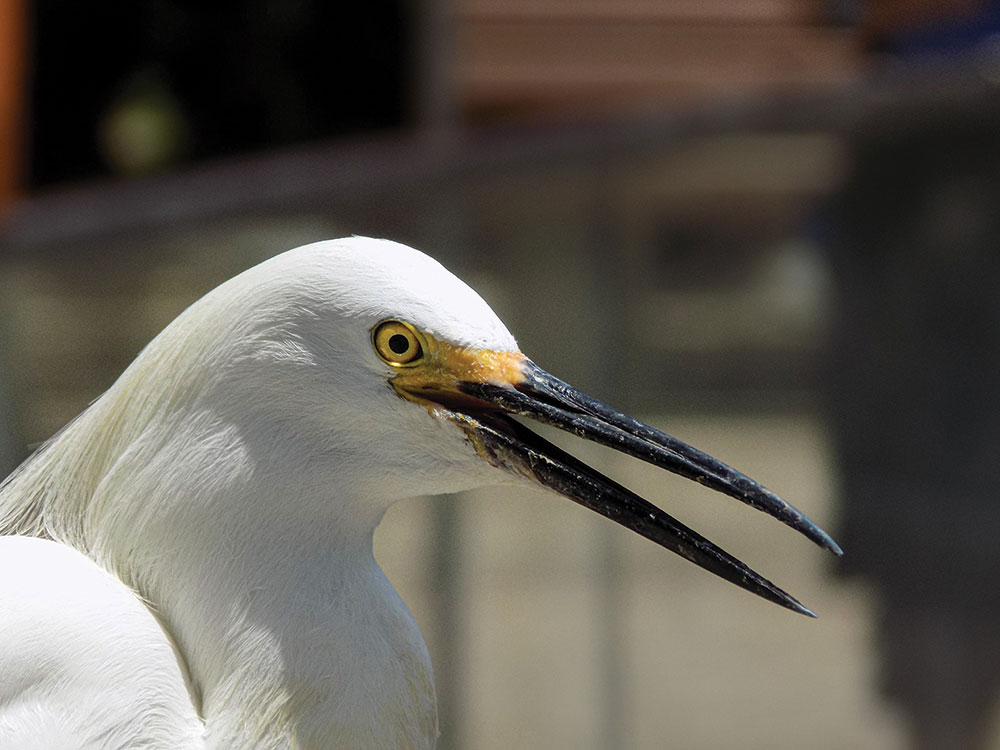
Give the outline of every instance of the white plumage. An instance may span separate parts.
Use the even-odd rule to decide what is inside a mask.
[[[511,334],[479,296],[426,255],[385,240],[354,238],[311,244],[278,256],[228,281],[189,308],[151,342],[109,390],[0,486],[0,533],[18,535],[0,541],[0,748],[174,748],[332,748],[417,750],[434,746],[437,724],[431,665],[416,624],[372,557],[372,534],[388,507],[399,499],[509,481],[546,484],[587,504],[563,486],[564,477],[541,477],[498,444],[516,431],[491,413],[516,409],[484,405],[497,387],[514,394],[523,359]],[[405,321],[425,350],[417,368],[393,360],[396,353],[373,345],[373,333],[383,321]],[[657,541],[675,550],[691,542]]]
[[[0,681],[0,747],[12,750],[56,750],[82,748],[198,748],[202,731],[181,665],[155,616],[131,590],[71,547],[40,539],[11,536],[0,542],[0,570],[4,571],[0,594],[0,661],[3,677]]]
[[[227,282],[188,309],[145,349],[112,388],[14,475],[0,493],[1,527],[23,534],[44,534],[81,551],[151,603],[164,627],[156,631],[135,597],[82,557],[51,543],[2,538],[0,657],[4,695],[0,707],[0,747],[23,747],[49,719],[80,744],[66,747],[134,748],[134,726],[109,724],[101,708],[111,701],[125,718],[158,710],[145,699],[156,687],[172,639],[190,671],[206,733],[187,746],[288,748],[290,736],[302,747],[418,748],[431,746],[437,725],[429,659],[414,622],[372,558],[372,533],[386,510],[397,498],[461,490],[502,475],[483,464],[458,430],[396,396],[384,383],[393,372],[371,350],[369,330],[381,319],[403,315],[443,339],[482,348],[516,349],[513,338],[479,297],[430,258],[395,243],[358,238],[310,245],[274,258]],[[170,720],[150,723],[151,747],[180,748],[174,724],[193,714],[184,684],[177,683],[163,707]],[[65,606],[65,587],[44,585],[52,580],[77,581],[75,601],[87,602],[107,612],[99,628],[88,612]],[[61,670],[88,670],[97,683],[112,686],[113,695],[67,685]],[[33,632],[37,649],[54,646],[44,671],[22,659],[24,638]],[[10,573],[39,568],[37,586]],[[35,685],[30,692],[15,687],[26,680]]]

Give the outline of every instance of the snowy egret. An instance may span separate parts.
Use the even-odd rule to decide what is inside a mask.
[[[146,347],[108,391],[28,460],[0,488],[0,558],[0,746],[7,748],[289,748],[416,749],[433,747],[438,731],[430,660],[416,624],[372,556],[373,532],[388,508],[399,499],[505,482],[542,485],[602,514],[745,589],[802,614],[813,613],[758,574],[664,512],[537,435],[512,417],[538,420],[681,474],[767,512],[835,553],[838,546],[802,513],[736,470],[579,392],[541,369],[520,352],[512,335],[478,294],[422,253],[394,242],[356,237],[312,244],[278,255],[223,284],[187,309]]]

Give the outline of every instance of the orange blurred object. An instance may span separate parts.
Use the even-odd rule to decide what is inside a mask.
[[[0,214],[16,196],[21,186],[23,162],[22,155],[24,139],[23,127],[25,106],[24,83],[26,44],[26,0],[0,0]]]

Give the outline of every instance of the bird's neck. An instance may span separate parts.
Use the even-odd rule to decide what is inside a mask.
[[[237,552],[224,562],[193,557],[174,567],[174,581],[152,596],[183,653],[199,696],[210,748],[396,748],[406,750],[432,747],[437,734],[435,698],[429,657],[414,621],[372,557],[370,537],[365,548],[344,549],[302,529],[288,529],[296,538],[295,550],[268,550],[266,539],[250,530],[239,532],[255,550],[251,559]]]
[[[308,456],[309,460],[293,459],[309,449],[291,442],[263,453],[234,434],[231,442],[211,463],[215,496],[198,495],[204,481],[192,475],[189,487],[176,489],[185,499],[148,528],[149,546],[159,558],[145,567],[157,575],[134,579],[141,593],[159,608],[185,659],[201,703],[211,747],[419,749],[432,747],[437,733],[434,693],[429,657],[414,620],[373,559],[373,533],[391,500],[373,497],[371,488],[345,474],[344,463],[331,456]],[[196,528],[197,520],[188,518],[191,497],[202,507],[213,506],[210,528]],[[297,471],[278,473],[266,464],[272,460],[286,467],[294,460]],[[217,479],[229,473],[228,483]]]
[[[51,517],[65,516],[50,533],[80,548],[137,590],[158,614],[184,662],[205,723],[210,748],[254,748],[260,750],[328,748],[421,750],[433,747],[437,732],[435,700],[429,657],[415,622],[373,558],[373,531],[399,491],[372,485],[371,468],[358,458],[336,455],[336,440],[323,445],[269,432],[265,441],[255,437],[255,430],[218,420],[215,415],[190,412],[134,440],[79,490],[88,498],[53,497],[48,505]],[[73,466],[51,461],[52,471],[80,474]]]

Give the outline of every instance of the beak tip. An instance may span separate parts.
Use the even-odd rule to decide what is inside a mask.
[[[804,605],[796,599],[786,594],[784,600],[779,602],[785,607],[799,614],[801,614],[813,619],[818,619],[818,614]]]
[[[843,550],[831,536],[820,529],[821,536],[817,540],[821,546],[829,551],[837,557],[842,557],[844,553]]]

